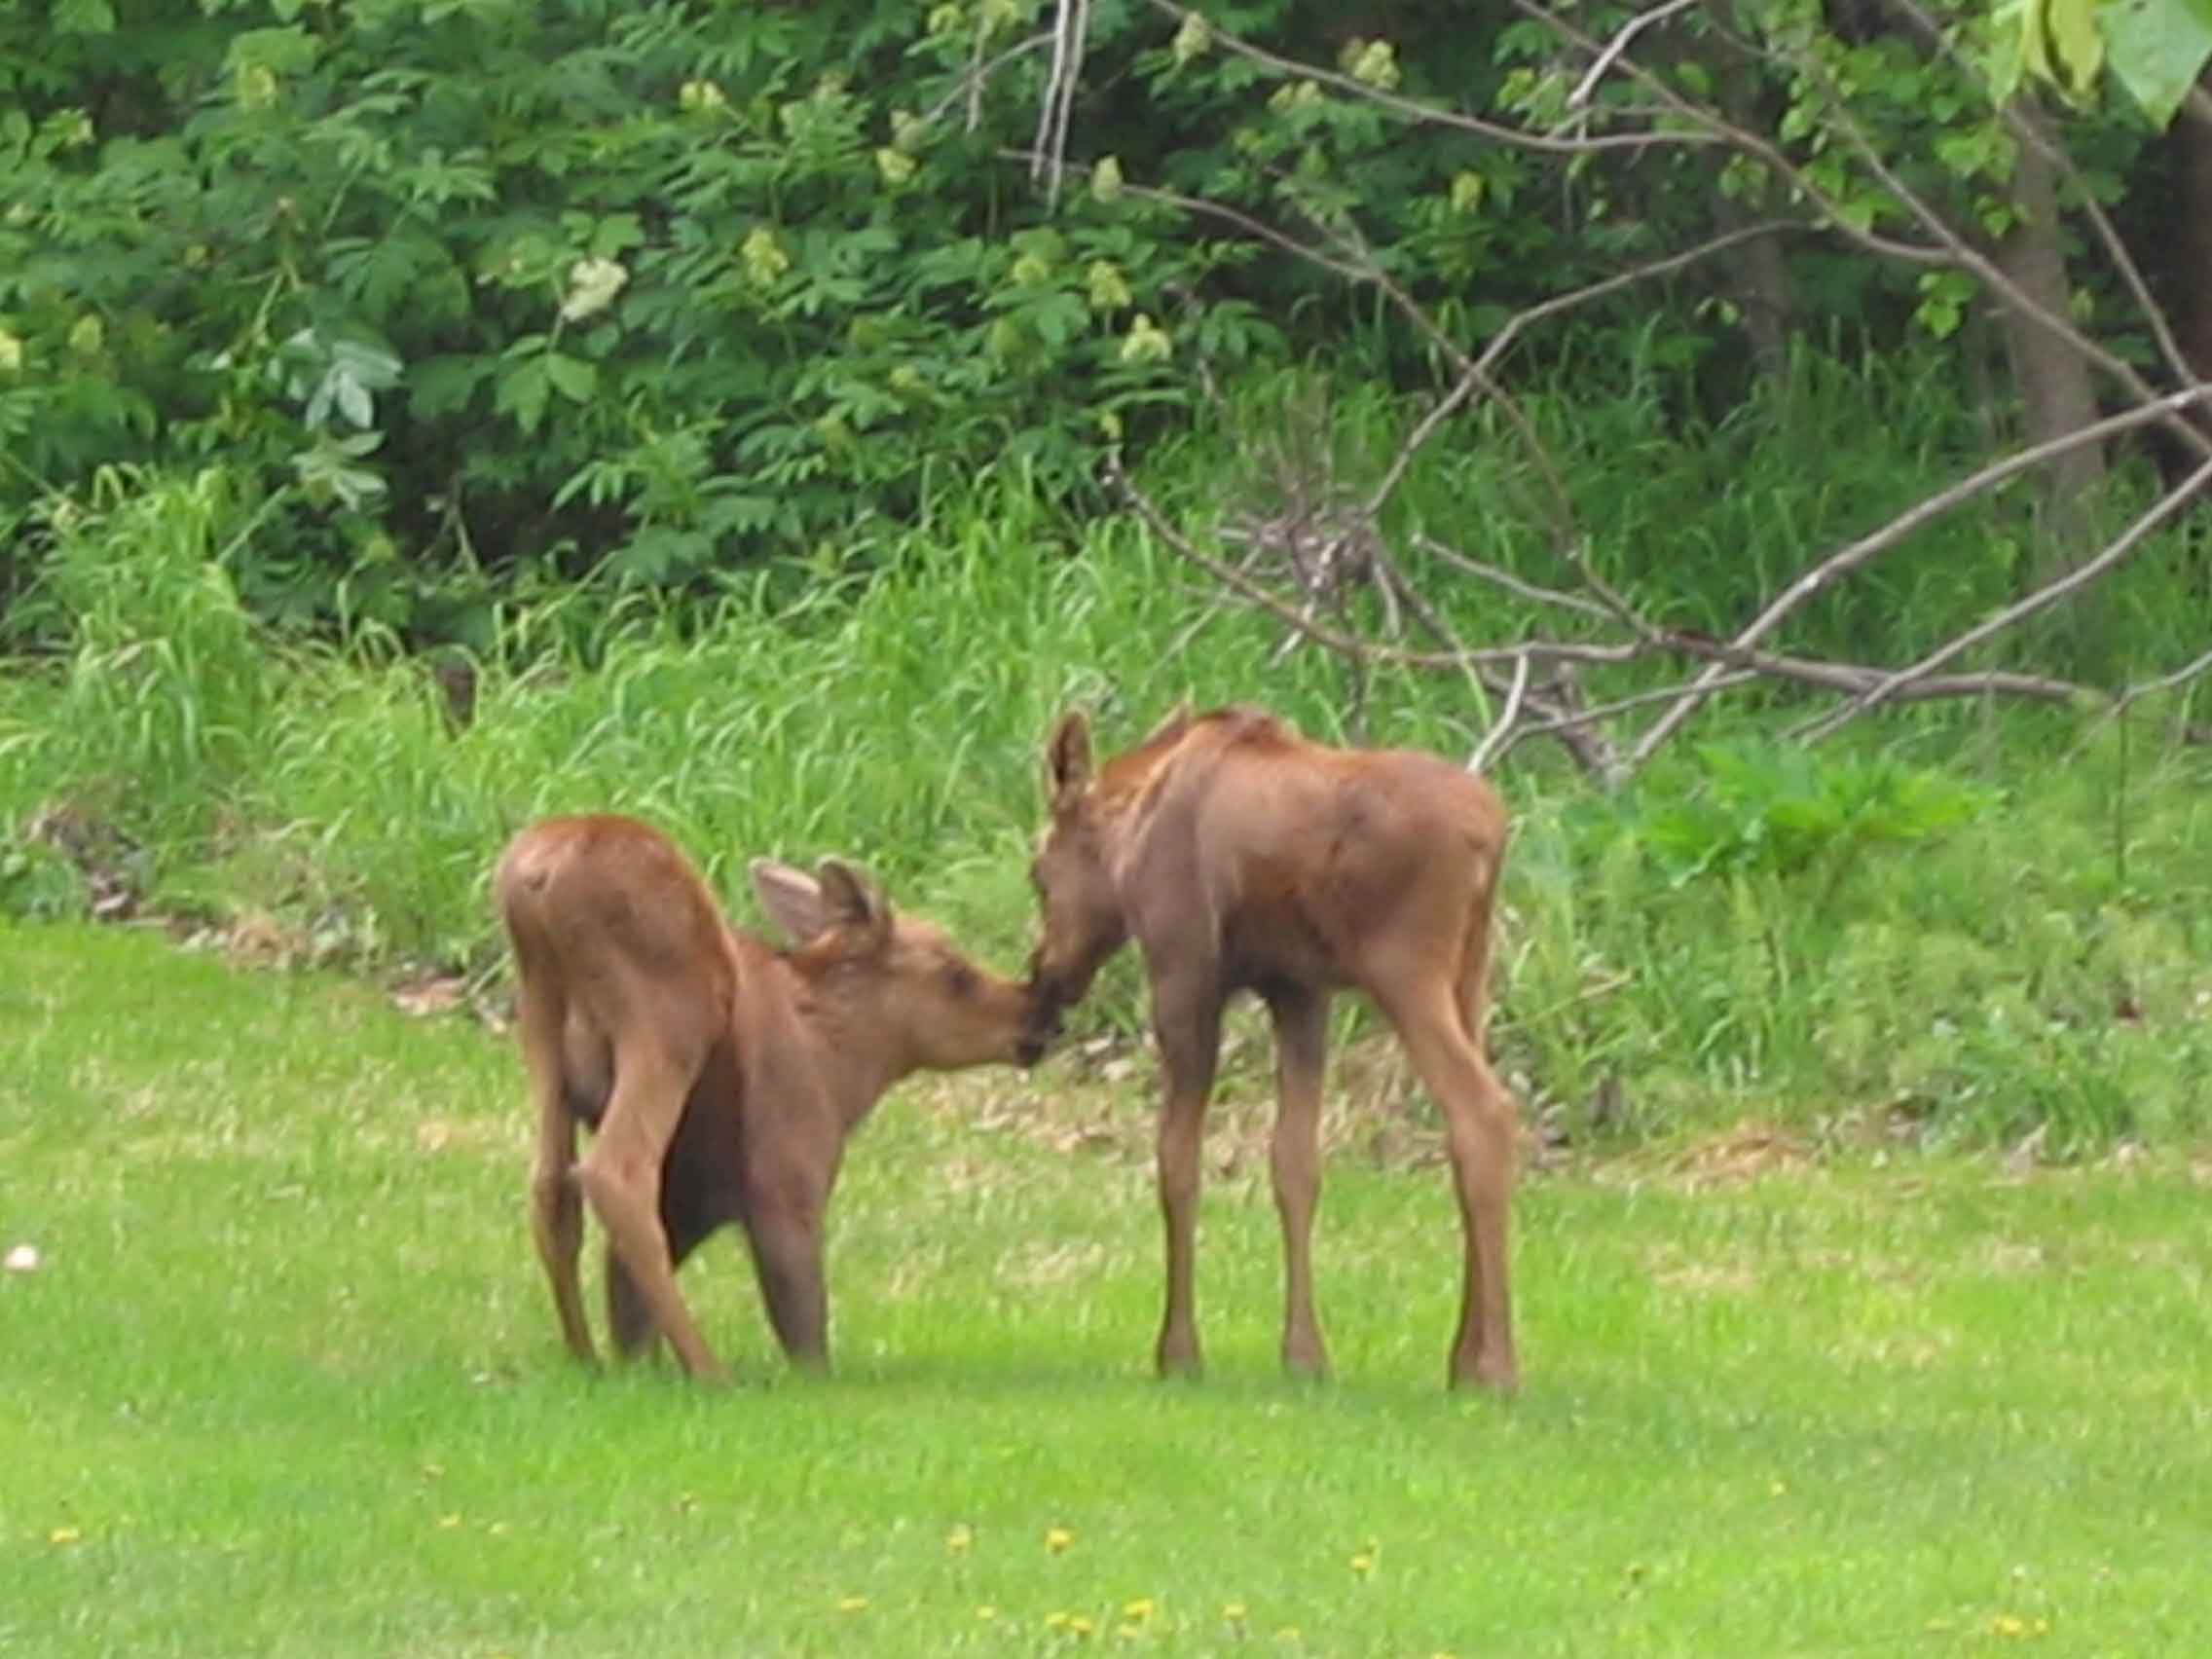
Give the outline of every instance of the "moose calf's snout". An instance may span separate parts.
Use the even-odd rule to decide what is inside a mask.
[[[1027,1024],[1016,1051],[1017,1062],[1025,1067],[1034,1066],[1062,1030],[1061,1001],[1049,986],[1038,982],[1033,977],[1024,988],[1031,1002]]]

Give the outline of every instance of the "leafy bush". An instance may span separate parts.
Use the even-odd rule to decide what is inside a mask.
[[[1671,801],[1643,799],[1636,831],[1677,884],[1705,875],[1758,871],[1792,876],[1819,865],[1833,874],[1866,847],[1907,845],[1956,827],[1994,802],[1992,793],[1938,772],[1911,768],[1885,756],[1866,758],[1770,743],[1701,745],[1695,751],[1695,779],[1687,793]],[[1685,768],[1675,766],[1668,774],[1679,778]]]
[[[1251,280],[1252,242],[1195,234],[1176,210],[1116,190],[1112,165],[1047,200],[1002,159],[1028,138],[1046,68],[1019,32],[1032,7],[996,0],[931,11],[868,0],[797,8],[608,8],[591,0],[360,0],[313,10],[220,0],[199,11],[100,1],[0,18],[0,78],[20,100],[0,119],[13,207],[0,232],[0,430],[19,464],[0,484],[0,505],[122,460],[193,464],[220,454],[265,493],[288,483],[279,537],[240,579],[266,616],[364,619],[488,646],[495,592],[596,566],[628,582],[693,588],[768,548],[788,551],[919,510],[935,476],[992,463],[1020,470],[1057,498],[1086,489],[1101,443],[1138,437],[1188,398],[1196,359],[1227,374],[1282,345],[1253,302],[1309,296],[1327,280],[1290,264]],[[1181,166],[1235,200],[1295,161],[1304,191],[1405,203],[1385,240],[1430,226],[1419,260],[1462,280],[1431,190],[1465,146],[1396,152],[1374,112],[1308,98],[1271,111],[1245,72],[1160,51],[1161,21],[1137,9],[1097,19],[1089,89],[1099,151],[1148,178]],[[1260,125],[1195,145],[1164,129],[1143,89],[1158,82],[1176,108],[1255,112]],[[1294,8],[1273,5],[1249,21],[1289,25]]]

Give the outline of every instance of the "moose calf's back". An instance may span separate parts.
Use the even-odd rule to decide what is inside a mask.
[[[1226,930],[1231,972],[1282,973],[1321,985],[1358,984],[1376,949],[1415,949],[1426,939],[1453,952],[1444,966],[1455,967],[1471,912],[1486,911],[1508,835],[1506,810],[1487,782],[1429,754],[1400,750],[1341,750],[1310,742],[1270,719],[1249,717],[1232,726],[1220,751],[1188,781],[1197,877]],[[1167,784],[1159,810],[1166,811],[1177,792]]]
[[[846,1137],[889,1086],[912,1071],[1033,1059],[1051,1022],[1037,1015],[1030,990],[979,969],[928,921],[897,915],[876,886],[839,860],[823,860],[818,877],[771,861],[755,861],[751,875],[765,909],[795,942],[784,951],[727,926],[707,887],[671,841],[647,826],[615,816],[550,819],[521,832],[499,862],[494,888],[519,965],[518,1027],[539,1124],[532,1222],[568,1346],[582,1359],[595,1356],[576,1283],[584,1203],[608,1233],[608,1312],[618,1351],[638,1352],[658,1329],[690,1373],[719,1378],[721,1369],[692,1324],[673,1274],[690,1249],[727,1220],[743,1224],[778,1340],[798,1363],[825,1361],[827,1309],[820,1231]],[[597,1130],[589,1155],[576,1160],[577,1125]]]
[[[571,1109],[586,1124],[598,1124],[612,1085],[613,1042],[619,1033],[648,1034],[693,1063],[724,1032],[739,981],[738,948],[713,897],[682,854],[663,834],[635,820],[609,815],[546,819],[521,832],[511,843],[495,873],[495,893],[526,988],[556,998],[564,1008],[563,1075]]]

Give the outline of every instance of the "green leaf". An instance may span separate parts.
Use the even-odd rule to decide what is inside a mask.
[[[2063,72],[2062,86],[2075,98],[2084,98],[2093,92],[2103,64],[2105,47],[2098,23],[2098,0],[2046,0],[2049,34],[2059,67]]]
[[[525,434],[534,434],[541,423],[550,388],[546,356],[525,358],[501,377],[497,387],[495,405],[498,412],[511,415]]]
[[[55,32],[64,34],[112,35],[116,29],[116,16],[110,0],[57,0],[53,12],[52,21]]]
[[[2212,0],[2118,0],[2101,13],[2112,73],[2159,129],[2169,125],[2189,91],[2212,60]]]
[[[541,360],[547,377],[554,388],[572,401],[587,402],[596,390],[597,373],[594,365],[586,361],[549,350]]]

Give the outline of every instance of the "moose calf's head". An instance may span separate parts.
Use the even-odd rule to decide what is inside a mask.
[[[1044,761],[1051,819],[1030,868],[1041,910],[1042,936],[1031,959],[1030,974],[1039,1009],[1050,1015],[1082,999],[1101,967],[1127,939],[1127,925],[1112,874],[1109,834],[1094,778],[1088,721],[1079,711],[1063,716],[1048,742]]]
[[[818,877],[775,861],[756,860],[750,868],[756,893],[769,915],[800,946],[794,956],[827,998],[834,1001],[839,1022],[883,1057],[894,1076],[920,1069],[951,1070],[992,1062],[1034,1064],[1050,1032],[1033,986],[1004,979],[968,959],[941,929],[922,918],[897,914],[880,889],[851,866],[834,858],[822,861]]]

